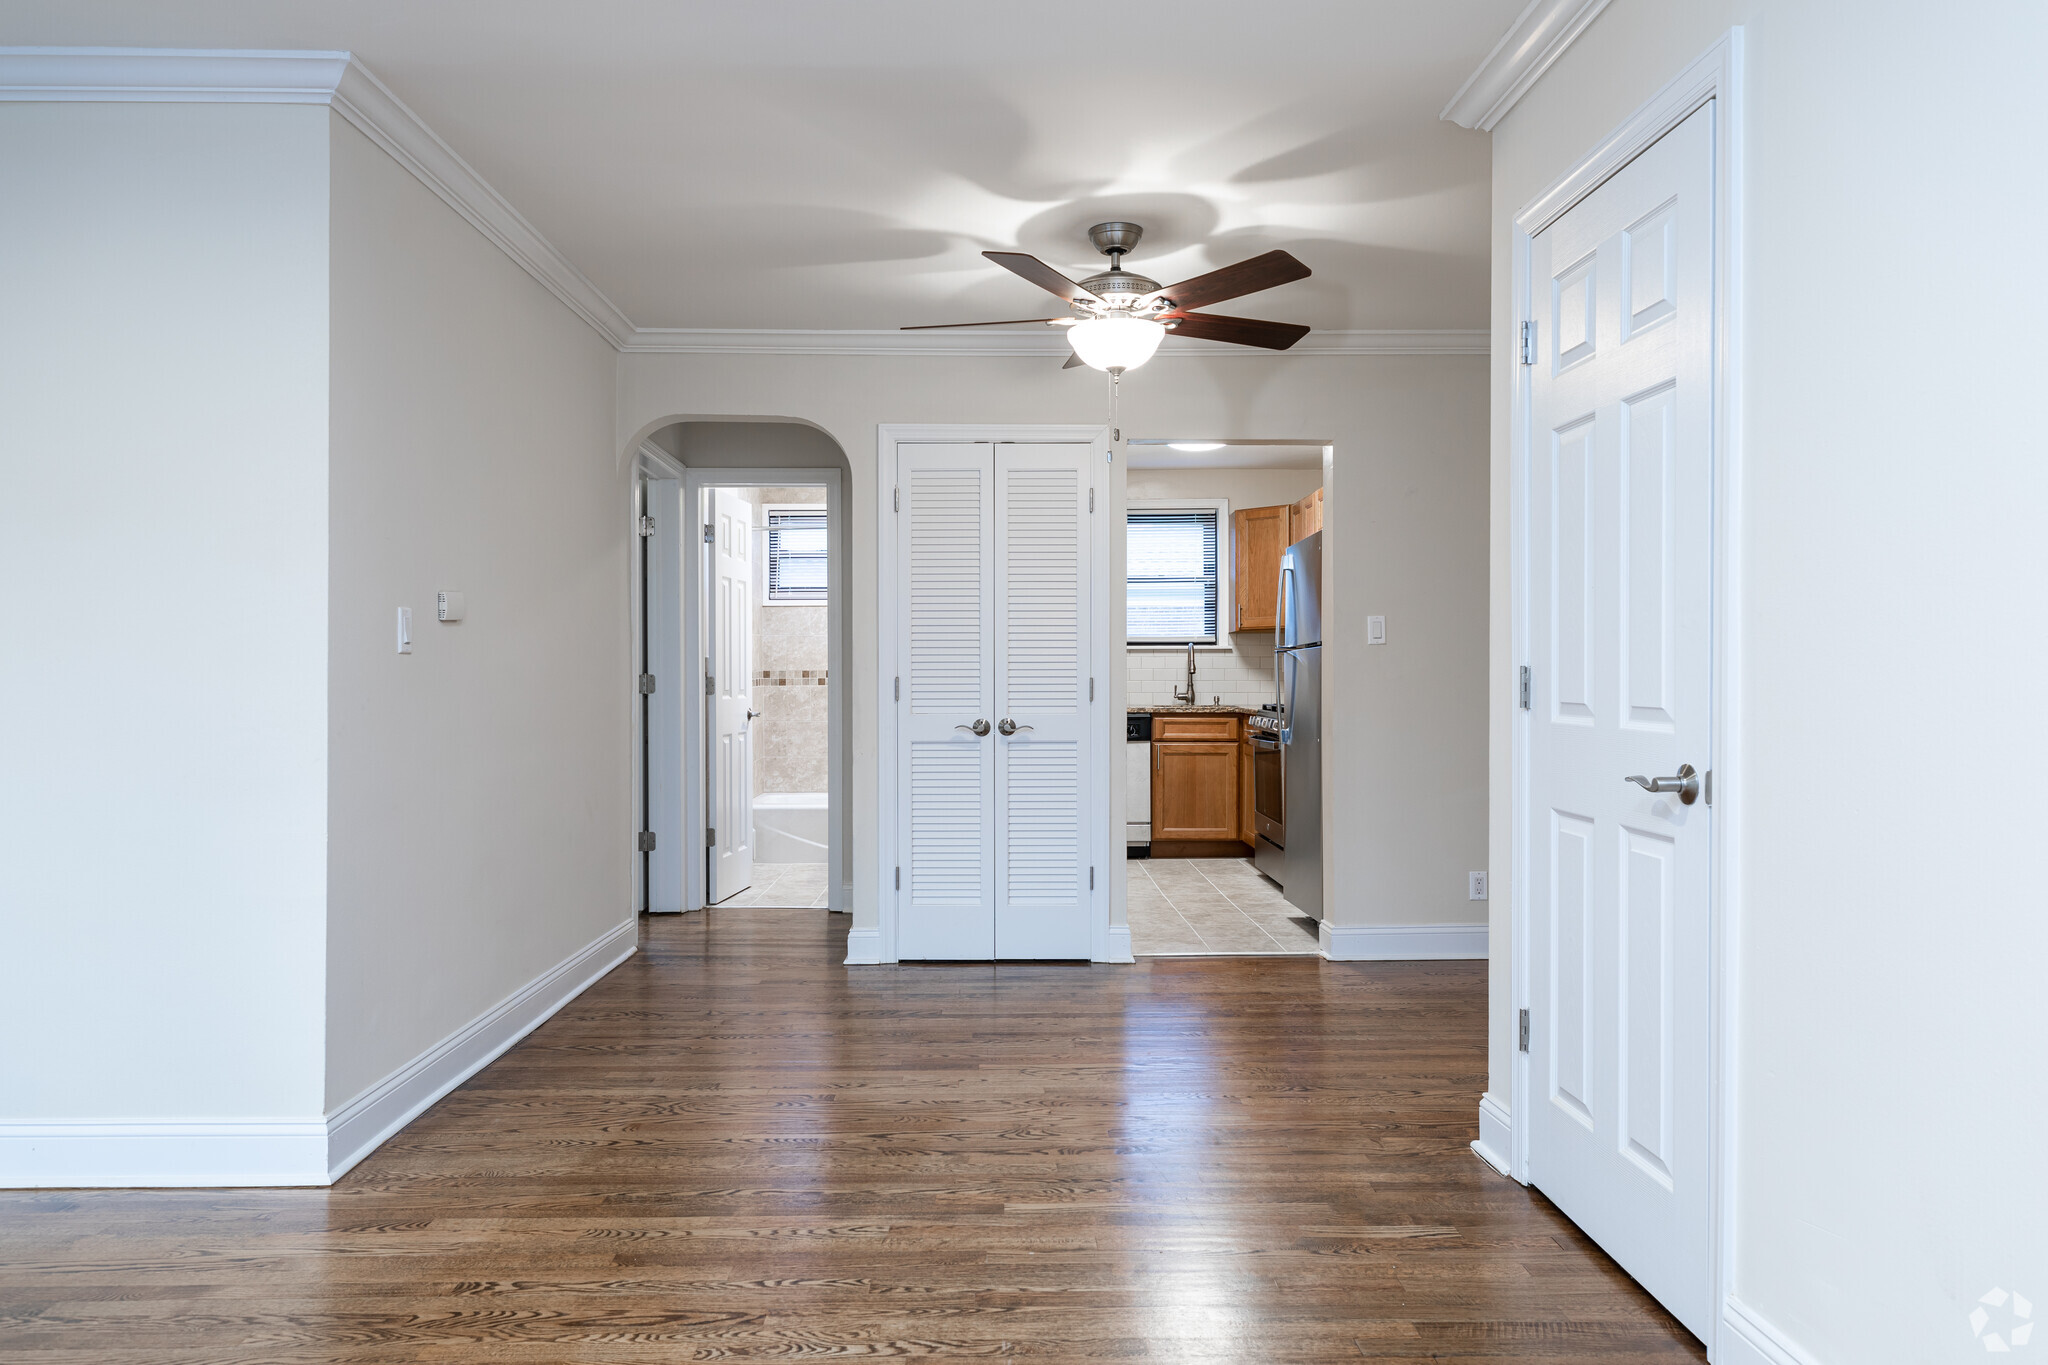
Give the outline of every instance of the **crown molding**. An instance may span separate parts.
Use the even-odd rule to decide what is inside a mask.
[[[326,104],[378,145],[607,340],[620,348],[635,332],[626,316],[359,60],[346,51],[232,51],[125,48],[16,48],[0,48],[0,100],[54,102],[176,102]]]
[[[1064,336],[1057,330],[953,332],[944,335],[888,330],[789,330],[640,328],[619,348],[626,353],[652,354],[979,357],[1065,356],[1070,349]],[[1289,356],[1482,355],[1489,353],[1490,333],[1482,330],[1333,331],[1313,332],[1285,354]],[[1155,357],[1196,356],[1271,357],[1281,353],[1217,342],[1170,338]]]
[[[796,330],[636,328],[619,308],[350,52],[14,47],[0,49],[0,101],[327,104],[448,204],[616,348],[625,353],[731,355],[1065,356],[1069,349],[1065,337],[1054,330],[927,333],[880,330]],[[1315,331],[1285,354],[1290,356],[1485,355],[1490,333],[1482,330]],[[1178,338],[1158,353],[1163,356],[1274,356],[1273,351]],[[1576,0],[1587,22],[1607,0]]]
[[[1526,8],[1444,108],[1439,118],[1469,129],[1489,132],[1607,6],[1608,0],[1531,0]]]

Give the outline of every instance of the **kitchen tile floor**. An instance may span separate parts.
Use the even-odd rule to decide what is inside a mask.
[[[768,907],[788,908],[828,907],[827,865],[823,863],[798,863],[776,864],[756,862],[752,883],[748,889],[718,903],[721,908]]]
[[[1319,951],[1316,923],[1285,900],[1279,888],[1259,874],[1248,859],[1139,859],[1126,862],[1128,913],[1135,956],[1242,954],[1263,955],[1314,955]]]

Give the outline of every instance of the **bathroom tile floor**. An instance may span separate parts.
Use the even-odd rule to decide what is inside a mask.
[[[1316,923],[1287,901],[1276,886],[1257,872],[1248,859],[1140,859],[1127,861],[1127,902],[1135,956],[1244,954],[1257,955],[1312,955],[1320,951]]]
[[[763,907],[789,908],[824,907],[828,906],[827,865],[823,863],[769,863],[757,862],[754,866],[752,882],[748,889],[718,903],[721,908]]]

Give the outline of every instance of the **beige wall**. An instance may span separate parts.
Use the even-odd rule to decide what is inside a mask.
[[[114,1120],[153,1123],[320,1119],[323,1011],[328,583],[327,110],[283,105],[8,103],[0,104],[0,616],[0,716],[0,1123]],[[156,1145],[131,1141],[106,1165],[51,1173],[0,1128],[0,1182],[100,1183],[158,1175],[123,1162],[156,1159]]]
[[[1192,498],[1226,500],[1230,512],[1297,501],[1321,485],[1320,453],[1310,448],[1303,453],[1317,460],[1318,468],[1302,470],[1211,467],[1129,470],[1127,496],[1130,500]],[[1257,706],[1271,700],[1274,693],[1273,636],[1272,631],[1225,631],[1220,649],[1197,650],[1196,696],[1204,702]],[[1126,694],[1130,705],[1172,705],[1174,689],[1186,689],[1185,650],[1168,648],[1134,648],[1127,651]],[[1221,571],[1228,580],[1232,572],[1230,532],[1227,524],[1222,530]],[[1228,449],[1215,453],[1215,458],[1228,458]]]
[[[1466,923],[1465,873],[1484,857],[1485,360],[1475,357],[1212,357],[1167,355],[1124,381],[1123,422],[1130,437],[1233,436],[1333,441],[1336,453],[1326,486],[1326,515],[1345,533],[1332,539],[1329,771],[1337,787],[1326,809],[1342,835],[1329,841],[1334,924]],[[626,355],[620,360],[618,450],[683,416],[795,417],[823,427],[847,452],[851,602],[849,702],[855,929],[877,924],[874,805],[879,785],[875,528],[885,494],[876,477],[877,426],[886,423],[1100,423],[1107,414],[1102,377],[1036,358]],[[1388,614],[1393,647],[1362,647],[1362,617]],[[1113,469],[1112,516],[1122,511],[1122,462]],[[1108,695],[1124,694],[1121,663]]]
[[[609,449],[609,412],[616,355],[604,341],[357,129],[333,117],[332,591],[328,629],[332,679],[326,1101],[336,1108],[634,915],[627,597],[631,465]],[[465,591],[468,615],[459,625],[435,622],[435,591]],[[392,619],[399,604],[414,608],[414,653],[395,654]]]
[[[827,606],[823,604],[764,603],[757,587],[754,609],[754,708],[761,713],[751,726],[754,790],[758,793],[827,792],[829,775],[828,694],[829,664]],[[767,506],[825,503],[824,489],[814,488],[758,488],[741,490],[753,506],[755,527],[765,527]],[[765,551],[754,562],[765,573]]]
[[[1939,10],[1893,1],[1850,7],[1818,0],[1615,0],[1494,133],[1495,303],[1492,649],[1495,967],[1505,968],[1509,685],[1506,542],[1509,218],[1734,23],[1746,26],[1739,520],[1740,592],[1732,668],[1741,710],[1740,747],[1722,753],[1723,831],[1743,850],[1731,893],[1735,1016],[1733,1292],[1783,1336],[1823,1362],[1950,1360],[1982,1356],[1966,1320],[1980,1294],[1997,1285],[2048,1303],[2048,1187],[2035,1177],[2048,1110],[2040,1004],[2048,969],[2048,905],[2031,873],[2040,820],[2025,779],[2048,763],[2038,692],[2048,669],[2048,607],[2039,560],[2048,472],[2038,410],[2039,325],[2026,270],[2003,245],[2048,219],[2048,107],[2038,97],[2048,9],[2007,0]],[[1512,1029],[1497,969],[1492,1052],[1495,1094],[1504,1101]]]

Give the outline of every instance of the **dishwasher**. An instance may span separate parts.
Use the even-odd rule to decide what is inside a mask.
[[[1127,712],[1127,788],[1126,793],[1127,825],[1127,857],[1148,858],[1151,844],[1150,796],[1152,716],[1149,712]]]

